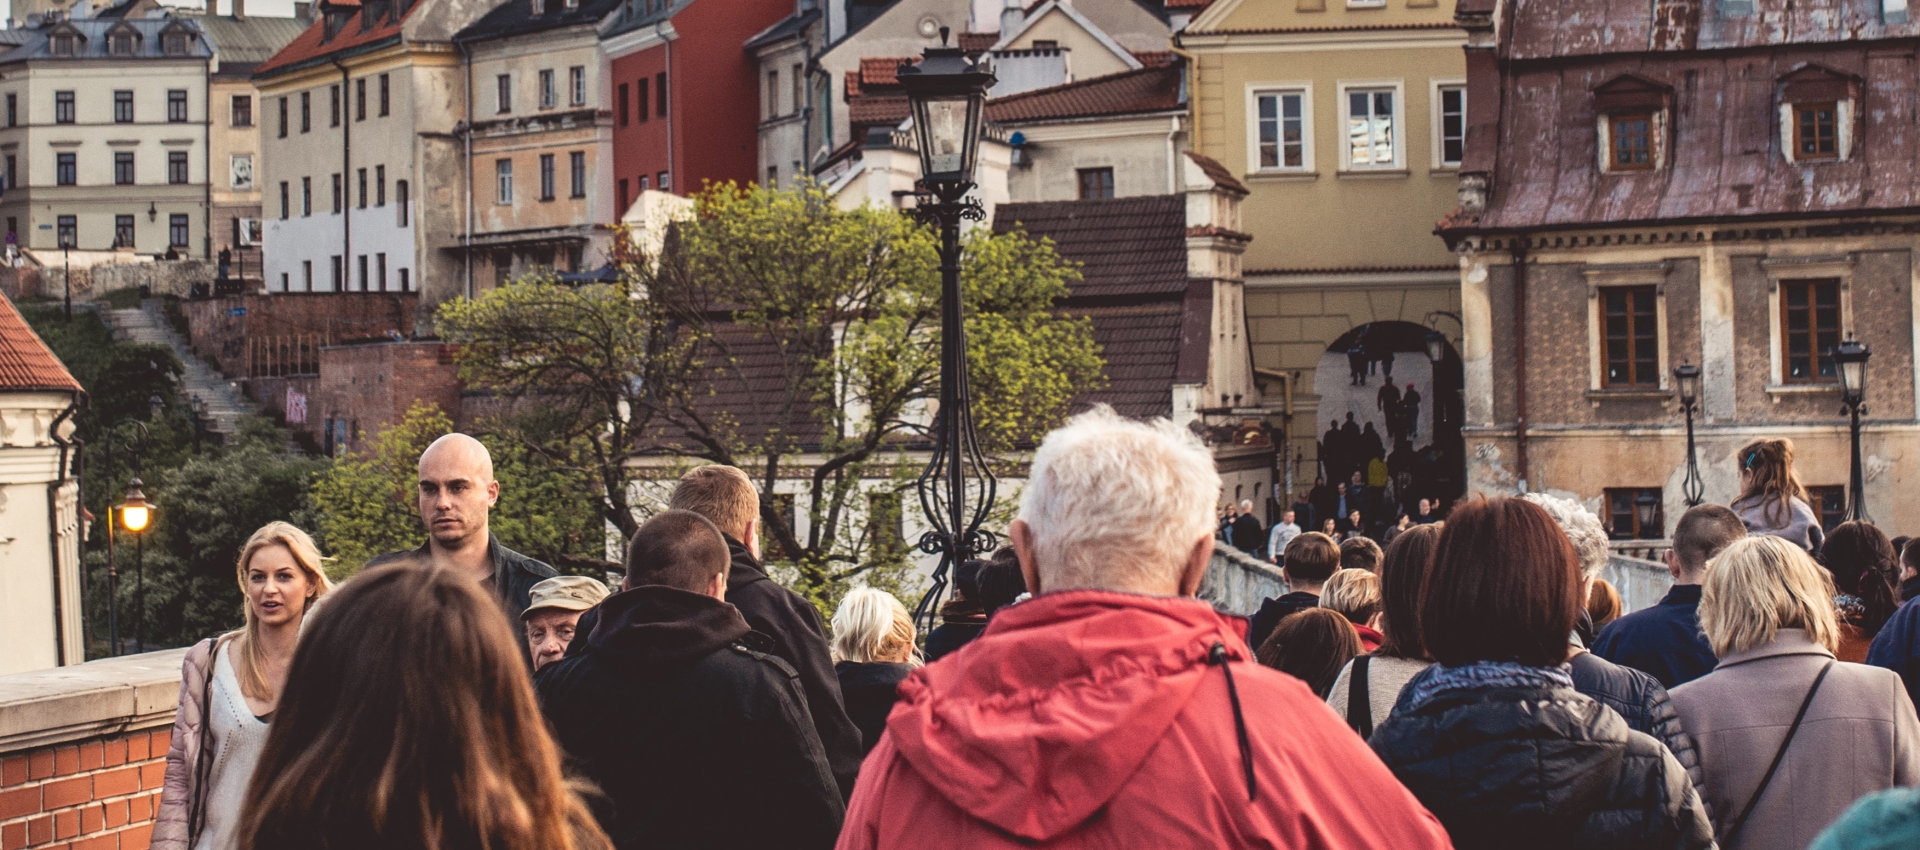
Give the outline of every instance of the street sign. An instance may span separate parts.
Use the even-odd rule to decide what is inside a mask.
[[[247,307],[233,307],[226,310],[226,315],[230,317],[242,317],[247,315]]]

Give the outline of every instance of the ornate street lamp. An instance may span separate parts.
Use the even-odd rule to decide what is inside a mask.
[[[995,497],[996,484],[971,420],[960,281],[960,228],[963,220],[983,220],[983,208],[966,194],[974,188],[973,175],[979,147],[986,91],[996,82],[994,75],[971,62],[960,48],[947,46],[949,31],[942,27],[940,47],[928,48],[917,65],[901,67],[897,77],[909,96],[922,175],[914,213],[923,221],[940,229],[942,337],[940,395],[931,461],[917,480],[921,504],[932,529],[920,538],[919,549],[942,557],[914,616],[931,627],[934,611],[954,566],[997,546],[996,536],[980,528]]]
[[[1655,524],[1656,514],[1660,499],[1651,492],[1643,492],[1634,499],[1634,509],[1637,522],[1636,529],[1636,536],[1645,537],[1646,530]]]
[[[1445,357],[1447,345],[1446,336],[1436,329],[1430,329],[1425,335],[1423,339],[1426,354],[1431,364],[1438,365]]]
[[[134,534],[136,541],[136,646],[137,652],[144,652],[144,571],[143,564],[144,532],[150,525],[153,511],[143,492],[141,479],[137,475],[130,480],[129,489],[123,502],[116,508],[124,529]]]
[[[1694,417],[1698,407],[1700,368],[1689,363],[1685,363],[1672,370],[1682,409],[1685,415],[1687,439],[1687,474],[1682,486],[1685,503],[1689,508],[1697,506],[1703,501],[1704,483],[1697,464]]]
[[[136,419],[123,419],[110,429],[102,443],[106,453],[106,467],[110,475],[113,469],[112,454],[116,436],[133,456],[133,473],[127,493],[120,504],[108,506],[107,522],[108,620],[110,654],[117,656],[121,650],[117,618],[118,598],[117,591],[118,577],[116,556],[116,514],[119,528],[136,535],[136,641],[138,650],[144,653],[144,533],[151,524],[155,507],[145,496],[140,475],[149,436],[146,425]],[[133,433],[124,437],[121,433],[121,427],[131,425]]]
[[[1854,340],[1850,332],[1847,339],[1832,350],[1832,356],[1840,373],[1843,409],[1850,417],[1851,457],[1847,513],[1846,520],[1869,520],[1864,503],[1864,482],[1860,435],[1862,414],[1868,411],[1864,403],[1866,366],[1870,355],[1868,346]]]

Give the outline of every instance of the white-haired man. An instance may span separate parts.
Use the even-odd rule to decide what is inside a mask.
[[[1593,639],[1592,621],[1584,608],[1579,613],[1579,628],[1569,638],[1574,650],[1569,659],[1575,689],[1619,713],[1631,728],[1663,742],[1687,771],[1695,787],[1704,793],[1697,751],[1684,728],[1665,688],[1654,677],[1638,670],[1615,664],[1587,650]],[[1529,493],[1522,497],[1542,507],[1566,533],[1578,558],[1583,576],[1581,599],[1589,598],[1593,584],[1607,567],[1610,559],[1607,532],[1597,516],[1576,501],[1547,494]]]
[[[1301,681],[1257,665],[1241,635],[1245,625],[1192,597],[1213,554],[1213,508],[1221,484],[1209,452],[1193,436],[1163,420],[1148,424],[1127,421],[1101,406],[1050,434],[1036,451],[1011,538],[1033,599],[998,612],[988,633],[903,681],[888,727],[867,759],[838,844],[841,850],[947,845],[972,848],[1061,847],[1143,848],[1281,846],[1293,848],[1450,847],[1444,828]]]

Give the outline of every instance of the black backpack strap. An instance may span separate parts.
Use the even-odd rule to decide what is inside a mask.
[[[1807,692],[1787,733],[1764,776],[1741,812],[1729,827],[1724,837],[1719,843],[1723,846],[1730,846],[1744,827],[1782,762],[1818,690],[1834,664],[1830,659],[1823,667]]]
[[[1356,731],[1364,741],[1370,739],[1373,729],[1371,716],[1370,695],[1367,677],[1368,664],[1371,656],[1363,655],[1353,659],[1350,674],[1346,718],[1348,725]]]

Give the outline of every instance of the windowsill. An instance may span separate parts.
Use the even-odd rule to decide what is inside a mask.
[[[1317,180],[1320,175],[1317,171],[1257,171],[1244,174],[1243,179],[1254,181],[1275,182],[1309,182]]]
[[[1457,175],[1461,169],[1459,164],[1446,165],[1430,167],[1429,172],[1430,175],[1439,175],[1443,174],[1452,175]]]
[[[1666,400],[1674,396],[1672,390],[1652,388],[1633,388],[1631,389],[1591,389],[1586,392],[1586,398],[1593,402],[1606,401],[1629,401]]]
[[[1404,168],[1393,169],[1387,168],[1379,169],[1353,169],[1337,171],[1335,176],[1341,179],[1402,179],[1410,177],[1411,172]]]
[[[1797,158],[1787,158],[1789,164],[1797,166],[1816,166],[1838,164],[1848,162],[1847,158],[1835,156],[1831,157],[1801,159]]]
[[[1777,403],[1782,397],[1807,396],[1838,395],[1841,391],[1841,385],[1837,382],[1830,383],[1784,384],[1767,385],[1766,391]]]

